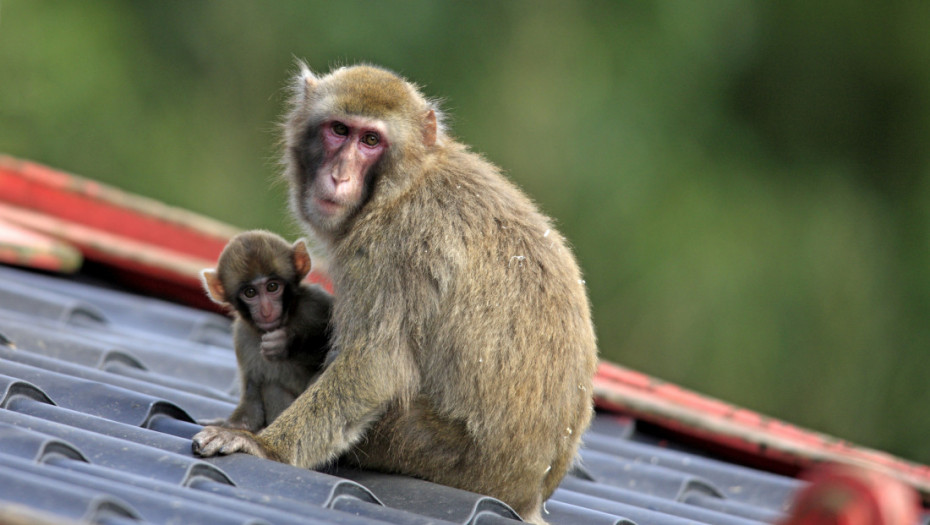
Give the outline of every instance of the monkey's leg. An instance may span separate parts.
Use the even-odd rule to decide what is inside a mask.
[[[239,403],[227,420],[224,425],[230,428],[241,429],[256,431],[264,426],[265,422],[265,412],[262,398],[261,387],[258,382],[253,379],[246,377],[243,381],[243,391],[241,395]]]
[[[405,409],[395,405],[365,433],[365,437],[343,456],[345,461],[363,468],[409,475],[438,483],[493,496],[507,503],[526,520],[535,523],[543,523],[541,516],[543,471],[531,471],[527,462],[511,457],[503,458],[503,447],[481,442],[470,435],[464,423],[442,417],[434,412],[426,399],[417,398]]]
[[[366,432],[365,437],[346,453],[344,459],[361,467],[384,471],[400,472],[420,477],[429,478],[440,472],[460,471],[464,459],[474,444],[467,434],[464,424],[449,423],[435,416],[424,399],[416,399],[406,409],[396,406],[391,408]]]
[[[270,382],[263,385],[261,391],[261,397],[264,408],[265,419],[261,428],[272,422],[285,410],[291,405],[297,397],[283,385],[279,383]],[[250,430],[256,431],[259,429],[251,429]]]
[[[246,380],[242,380],[242,392],[238,405],[227,418],[219,418],[197,421],[204,426],[221,426],[229,428],[244,429],[256,431],[264,426],[264,419],[265,419],[259,387],[256,383]]]

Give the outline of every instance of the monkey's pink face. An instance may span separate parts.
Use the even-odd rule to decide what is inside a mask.
[[[281,280],[270,278],[260,278],[252,281],[241,290],[239,297],[247,306],[253,322],[259,330],[266,332],[277,329],[281,325],[284,310],[283,305],[283,293],[285,285]]]
[[[312,184],[311,201],[307,203],[321,223],[326,224],[337,225],[360,206],[365,196],[366,179],[371,168],[388,148],[385,126],[379,121],[354,117],[327,121],[321,125],[320,133],[324,154],[323,161],[320,165]]]

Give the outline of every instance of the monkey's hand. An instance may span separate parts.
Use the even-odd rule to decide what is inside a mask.
[[[217,455],[226,455],[238,452],[242,452],[266,459],[278,460],[260,442],[258,437],[248,431],[224,428],[213,426],[208,426],[194,436],[192,440],[192,452],[196,455],[203,457],[209,457]]]
[[[286,331],[283,327],[278,329],[262,334],[260,347],[262,356],[269,361],[275,361],[287,358],[287,344],[288,340]]]
[[[230,417],[229,419],[219,418],[196,421],[197,423],[205,427],[210,426],[215,426],[230,429],[237,429],[253,431],[257,431],[261,429],[261,425],[253,425],[249,423],[249,420],[244,417],[237,419]]]
[[[227,418],[212,418],[210,419],[198,420],[197,423],[203,426],[227,426]]]

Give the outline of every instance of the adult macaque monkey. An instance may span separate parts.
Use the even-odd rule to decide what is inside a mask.
[[[501,498],[529,521],[543,523],[540,510],[569,467],[592,414],[591,389],[596,363],[596,345],[586,292],[576,261],[550,220],[494,166],[445,133],[438,109],[410,83],[386,70],[368,66],[341,68],[317,78],[302,64],[284,127],[285,162],[293,212],[328,250],[335,291],[331,343],[339,355],[321,375],[281,416],[259,434],[208,427],[194,437],[193,450],[203,456],[244,452],[308,468],[320,467],[346,451],[346,460],[368,468],[403,473]]]
[[[241,395],[239,404],[228,418],[203,423],[253,431],[257,431],[268,425],[301,394],[322,369],[328,350],[328,327],[332,309],[332,297],[319,287],[301,283],[311,269],[311,262],[305,243],[300,240],[291,245],[279,236],[266,231],[254,230],[236,235],[226,246],[220,256],[215,270],[207,269],[201,273],[205,289],[212,300],[236,311],[233,329],[234,344],[241,381]]]

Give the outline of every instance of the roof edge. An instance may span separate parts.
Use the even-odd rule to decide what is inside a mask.
[[[788,471],[802,471],[826,462],[857,466],[880,472],[899,480],[916,489],[925,501],[930,501],[930,467],[907,461],[887,453],[855,445],[834,437],[795,426],[724,402],[606,361],[601,361],[595,378],[594,389],[596,405],[604,409],[629,415],[711,445],[716,449],[761,458]]]

